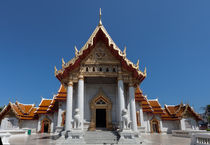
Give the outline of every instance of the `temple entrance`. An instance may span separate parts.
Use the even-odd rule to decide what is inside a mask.
[[[41,131],[41,133],[50,133],[50,127],[51,121],[48,119],[46,118],[42,120]]]
[[[88,129],[88,130],[92,131],[96,130],[96,126],[98,128],[107,128],[108,130],[112,130],[112,124],[111,113],[112,105],[111,100],[107,97],[105,95],[102,91],[102,89],[100,89],[98,94],[92,99],[90,103],[91,115],[91,120],[90,125]]]
[[[96,127],[99,128],[106,128],[106,109],[96,109]]]
[[[160,129],[159,122],[157,119],[153,118],[150,122],[150,125],[151,133],[160,133]]]

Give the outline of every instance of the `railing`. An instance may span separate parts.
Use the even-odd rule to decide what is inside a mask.
[[[9,133],[0,133],[0,137],[1,141],[3,144],[4,145],[10,145],[9,141],[9,137],[12,135]]]
[[[210,133],[204,133],[200,134],[194,134],[191,139],[191,145],[210,145]]]

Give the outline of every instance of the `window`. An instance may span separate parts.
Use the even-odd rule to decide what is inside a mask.
[[[97,101],[96,104],[107,104],[101,99]]]

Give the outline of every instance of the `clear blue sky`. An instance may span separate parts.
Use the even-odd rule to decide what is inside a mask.
[[[158,98],[161,104],[177,104],[182,101],[191,105],[200,112],[200,107],[210,104],[210,7],[210,0],[134,0],[130,1],[116,0],[92,0],[74,1],[64,0],[60,1],[48,0],[38,0],[34,1],[30,0],[2,0],[0,3],[0,96],[0,106],[8,104],[9,100],[13,101],[17,100],[24,103],[34,103],[39,104],[41,97],[50,98],[56,93],[59,87],[59,82],[54,75],[54,65],[61,69],[61,60],[62,56],[68,62],[74,55],[74,45],[80,48],[84,45],[98,23],[99,8],[102,7],[102,20],[103,24],[117,45],[122,49],[126,44],[127,48],[127,57],[135,63],[140,58],[140,68],[143,70],[146,65],[148,74],[141,86],[144,92],[150,99]]]

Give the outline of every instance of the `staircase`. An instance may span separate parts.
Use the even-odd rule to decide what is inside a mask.
[[[97,130],[99,131],[88,131],[86,132],[84,137],[85,139],[86,144],[117,144],[119,137],[118,133],[117,132],[109,131],[103,131]]]

